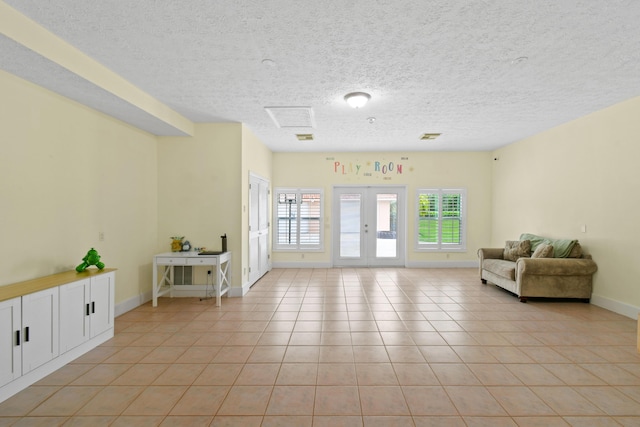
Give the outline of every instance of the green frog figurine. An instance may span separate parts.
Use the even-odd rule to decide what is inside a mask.
[[[76,272],[83,272],[88,266],[94,265],[101,270],[105,267],[104,263],[100,262],[100,256],[97,251],[93,248],[91,248],[83,259],[83,263],[82,263],[76,267]]]

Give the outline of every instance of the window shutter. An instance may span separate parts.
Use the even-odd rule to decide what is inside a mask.
[[[274,238],[274,249],[287,250],[316,250],[322,248],[322,226],[323,222],[322,215],[322,190],[309,190],[275,189],[275,204],[276,228]]]
[[[464,206],[466,194],[466,189],[419,189],[417,193],[417,202],[418,206],[416,248],[426,250],[440,250],[445,251],[465,249],[464,229],[466,219]]]

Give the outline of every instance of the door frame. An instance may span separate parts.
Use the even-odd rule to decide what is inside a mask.
[[[271,269],[270,251],[271,238],[270,223],[271,225],[270,212],[270,203],[271,189],[269,180],[253,172],[249,172],[248,210],[247,214],[248,228],[247,257],[247,282],[249,287],[256,283],[259,279]],[[257,213],[258,219],[258,223],[264,226],[259,226],[257,230],[252,230],[252,214]],[[252,192],[252,186],[256,185],[258,190],[256,193]],[[257,271],[253,271],[254,261],[257,261]],[[253,200],[253,194],[257,194],[258,200]],[[256,260],[252,259],[255,255],[259,258]],[[257,212],[252,211],[257,207]]]
[[[331,252],[331,265],[337,267],[406,267],[407,229],[407,185],[334,185],[332,189]],[[340,205],[337,196],[338,192],[337,190],[354,189],[354,191],[373,191],[378,190],[381,192],[398,193],[398,216],[397,233],[396,237],[398,242],[397,247],[396,257],[392,258],[375,258],[375,264],[369,265],[370,256],[361,257],[357,259],[353,259],[351,263],[349,259],[341,259],[339,255],[340,233]],[[369,197],[362,203],[374,203]]]

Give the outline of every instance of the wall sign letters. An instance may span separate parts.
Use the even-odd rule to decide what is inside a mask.
[[[402,157],[397,161],[383,159],[368,161],[344,161],[338,160],[334,157],[327,157],[326,160],[331,162],[332,167],[334,174],[343,175],[352,175],[366,177],[381,177],[386,180],[390,180],[392,176],[401,175],[407,170],[406,161],[408,161],[408,157]],[[410,172],[413,168],[408,169]]]

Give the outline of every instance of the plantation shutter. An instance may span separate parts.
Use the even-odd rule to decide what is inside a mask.
[[[277,196],[277,219],[276,240],[278,245],[297,245],[298,243],[297,223],[298,211],[298,195],[294,193],[279,193]]]
[[[462,231],[461,210],[461,195],[458,193],[442,193],[442,225],[441,230],[442,234],[441,238],[443,245],[459,245],[461,242]]]
[[[465,235],[464,230],[466,218],[465,213],[465,207],[466,189],[419,189],[417,193],[417,204],[418,208],[417,223],[416,250],[437,250],[448,251],[465,249]]]
[[[322,248],[322,190],[305,190],[277,189],[274,191],[275,199],[276,229],[274,235],[274,250],[316,250]]]

